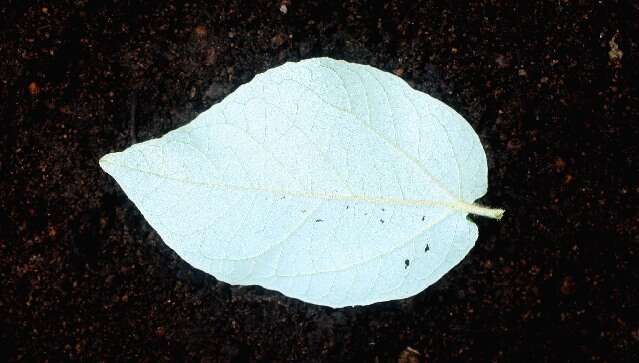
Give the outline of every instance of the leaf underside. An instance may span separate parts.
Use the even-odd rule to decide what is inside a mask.
[[[424,93],[414,90],[397,76],[371,67],[325,58],[316,58],[275,67],[257,76],[186,125],[155,139],[136,144],[121,152],[106,155],[99,161],[103,169],[112,175],[167,245],[193,266],[231,284],[258,285],[310,303],[335,307],[368,304],[412,296],[428,287],[461,261],[471,248],[479,235],[475,224],[465,219],[473,202],[487,192],[487,160],[478,137],[467,122],[451,108]]]

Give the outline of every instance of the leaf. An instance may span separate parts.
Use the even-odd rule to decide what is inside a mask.
[[[477,135],[461,116],[438,100],[413,89],[396,76],[371,67],[325,58],[316,58],[277,67],[260,74],[189,123],[161,137],[131,146],[123,152],[109,154],[100,159],[100,166],[116,180],[168,246],[175,250],[189,264],[231,284],[256,284],[311,303],[336,307],[368,304],[412,296],[431,285],[463,259],[478,237],[477,227],[465,217],[470,213],[499,218],[503,212],[471,204],[487,191],[487,160]]]

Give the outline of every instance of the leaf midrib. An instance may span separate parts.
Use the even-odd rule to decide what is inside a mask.
[[[336,193],[319,192],[295,191],[279,189],[252,187],[220,183],[197,181],[184,178],[178,178],[121,164],[111,162],[103,158],[100,163],[103,167],[109,165],[126,169],[159,178],[191,185],[197,185],[230,192],[245,192],[264,193],[282,196],[307,199],[316,199],[332,201],[349,201],[366,203],[376,205],[399,206],[423,206],[438,207],[462,211],[466,211],[465,206],[473,206],[456,200],[437,200],[415,199],[407,199],[388,197],[379,197],[359,194],[347,195]]]

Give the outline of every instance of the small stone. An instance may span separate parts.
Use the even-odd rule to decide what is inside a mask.
[[[308,41],[300,41],[302,42],[298,42],[299,52],[302,57],[305,57],[312,49],[312,44]]]
[[[576,284],[572,278],[572,277],[568,276],[563,279],[560,289],[560,292],[564,295],[572,295],[576,290]]]
[[[623,56],[623,52],[619,47],[617,40],[619,33],[616,33],[611,39],[608,44],[609,44],[610,49],[608,53],[609,57],[610,63],[614,68],[620,68],[621,66],[621,60]]]
[[[217,59],[217,54],[214,48],[213,49],[212,47],[207,49],[207,52],[205,60],[205,64],[209,66],[215,64]]]
[[[194,33],[197,39],[204,39],[208,36],[207,35],[208,32],[206,27],[202,25],[195,26]]]
[[[566,174],[564,178],[564,184],[566,185],[571,183],[573,179],[573,176],[569,174]]]
[[[509,150],[517,150],[521,148],[522,146],[521,140],[514,138],[509,140],[508,141],[506,144],[506,148]]]
[[[496,65],[497,63],[498,68],[502,69],[507,68],[510,66],[510,57],[507,56],[499,53],[495,59]]]
[[[28,86],[28,90],[31,95],[34,96],[38,95],[40,91],[40,89],[39,85],[35,82],[31,82]]]
[[[493,264],[491,260],[490,259],[485,261],[484,262],[484,267],[487,269],[491,269],[493,268]]]
[[[554,164],[556,171],[560,172],[563,171],[566,166],[566,162],[560,157],[557,157],[554,162]]]
[[[277,33],[271,40],[271,43],[274,48],[277,48],[283,45],[288,39],[288,38],[285,34],[281,33]]]
[[[404,74],[404,69],[400,67],[401,68],[398,68],[394,70],[393,71],[394,74],[400,77]]]
[[[420,362],[420,356],[421,356],[420,352],[410,347],[406,347],[400,354],[398,358],[398,363],[416,363]]]

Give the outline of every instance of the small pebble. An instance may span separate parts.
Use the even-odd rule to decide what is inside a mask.
[[[31,95],[34,96],[38,95],[40,91],[40,89],[39,85],[35,82],[31,82],[28,86],[28,90]]]

